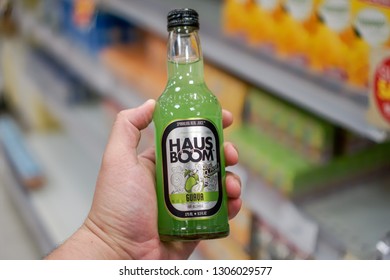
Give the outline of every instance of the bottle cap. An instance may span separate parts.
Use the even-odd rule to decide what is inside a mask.
[[[199,16],[197,12],[195,10],[187,8],[183,8],[185,9],[175,9],[169,12],[167,16],[168,23],[167,28],[168,26],[168,30],[174,27],[181,26],[190,26],[194,27],[199,28]]]

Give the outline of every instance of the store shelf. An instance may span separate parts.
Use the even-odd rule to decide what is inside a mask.
[[[30,148],[36,159],[41,165],[46,177],[46,183],[43,188],[38,191],[30,192],[30,201],[47,234],[48,238],[52,240],[56,246],[60,244],[72,234],[81,226],[87,215],[91,205],[97,176],[99,168],[99,163],[91,161],[83,148],[78,145],[72,138],[61,132],[56,133],[42,134],[34,134],[26,135],[26,141]]]
[[[34,82],[32,83],[39,87],[37,91],[41,94],[47,106],[52,115],[58,118],[61,124],[72,137],[88,154],[89,158],[96,162],[100,163],[109,135],[111,125],[102,107],[99,103],[87,104],[67,104],[65,100],[71,90],[64,80],[54,74],[44,65],[37,59],[30,59],[29,64],[34,71],[27,70]]]
[[[348,249],[348,253],[358,259],[375,259],[377,256],[376,245],[390,230],[390,175],[383,176],[375,176],[351,185],[347,188],[322,196],[321,199],[314,199],[300,204],[301,209],[307,213],[321,225],[321,227],[334,234]]]
[[[92,56],[64,37],[57,34],[49,28],[40,23],[31,15],[27,13],[23,13],[19,18],[24,34],[28,37],[33,39],[46,51],[55,57],[63,64],[75,73],[87,83],[92,88],[101,94],[108,97],[112,98],[125,108],[131,108],[142,104],[145,100],[134,90],[129,86],[124,84],[99,62],[98,58]]]
[[[316,259],[338,259],[343,258],[346,249],[339,240],[320,227],[317,221],[309,216],[288,199],[284,197],[275,189],[268,185],[260,178],[254,174],[248,174],[249,178],[246,190],[243,194],[243,198],[246,202],[248,207],[291,244],[297,248],[308,257],[313,257]]]
[[[9,196],[17,207],[20,215],[29,230],[29,232],[36,242],[40,251],[41,255],[44,256],[54,249],[56,244],[47,231],[41,219],[32,202],[29,194],[19,183],[19,182],[14,175],[11,168],[8,163],[4,151],[0,144],[0,177],[5,188]]]
[[[100,5],[121,15],[162,36],[166,36],[166,14],[171,8],[189,6],[196,8],[201,13],[201,36],[204,53],[208,60],[212,61],[245,80],[257,86],[266,88],[279,96],[337,124],[377,142],[388,140],[388,134],[368,124],[365,119],[367,100],[356,98],[354,91],[325,81],[252,50],[222,36],[219,31],[220,7],[219,1],[135,0],[130,2],[125,0],[99,0]],[[96,165],[100,160],[108,134],[85,125],[94,121],[81,121],[86,118],[98,120],[101,113],[95,108],[88,113],[88,108],[69,108],[63,105],[52,94],[46,94],[45,99],[53,113],[58,117],[73,137],[62,140],[56,136],[45,137],[33,136],[28,140],[43,162],[49,176],[50,185],[43,193],[34,194],[30,202],[47,229],[47,235],[57,244],[75,230],[85,216],[91,201],[92,189],[98,168]],[[255,176],[251,176],[244,185],[243,198],[254,212],[263,218],[292,244],[308,255],[321,259],[341,259],[351,246],[348,237],[335,238],[333,227],[328,225],[320,204],[307,204],[298,206],[282,196]],[[36,21],[32,16],[23,14],[21,20],[26,36],[33,38],[39,45],[86,81],[89,85],[103,95],[113,98],[125,107],[135,107],[145,100],[128,86],[123,84],[94,58],[67,40]],[[43,92],[66,91],[66,85],[58,86],[47,73],[43,74],[35,73],[42,82]],[[61,160],[61,167],[55,168],[51,153]],[[79,152],[82,159],[76,163],[70,154]],[[64,181],[58,170],[60,168],[69,171]],[[82,163],[89,166],[88,171],[76,170]],[[75,142],[84,149],[68,150]],[[329,202],[326,208],[332,218],[331,207]],[[58,197],[64,197],[64,201],[58,204]],[[93,159],[92,164],[86,160],[92,155]],[[69,184],[74,184],[70,189],[65,188]],[[87,151],[89,157],[83,157]],[[84,186],[77,189],[73,186]],[[64,221],[68,226],[61,225]]]
[[[328,81],[321,77],[315,76],[298,68],[276,60],[257,51],[248,48],[230,39],[224,37],[220,29],[220,19],[221,5],[219,1],[209,1],[169,0],[165,1],[149,0],[135,0],[130,2],[125,0],[99,0],[100,5],[130,19],[144,28],[149,29],[162,36],[167,37],[166,24],[166,14],[171,8],[190,7],[197,9],[201,18],[201,33],[202,47],[206,58],[245,80],[257,86],[265,88],[284,99],[308,110],[332,122],[355,132],[376,142],[382,142],[389,138],[388,133],[374,127],[366,121],[365,113],[367,108],[367,99],[359,97],[360,93]]]

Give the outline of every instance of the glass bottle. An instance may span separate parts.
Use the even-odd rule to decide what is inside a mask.
[[[227,201],[225,186],[225,163],[223,145],[222,111],[219,102],[207,87],[204,80],[202,52],[198,35],[199,25],[197,12],[191,9],[177,9],[168,13],[168,81],[165,89],[157,101],[153,119],[155,124],[156,140],[156,188],[158,204],[158,227],[161,241],[182,240],[194,240],[218,238],[227,236],[229,232]]]

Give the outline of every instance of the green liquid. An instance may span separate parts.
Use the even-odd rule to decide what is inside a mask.
[[[225,163],[223,145],[223,138],[222,115],[221,107],[216,97],[212,94],[203,81],[203,62],[200,60],[196,62],[184,64],[169,62],[168,67],[169,78],[167,86],[165,90],[158,100],[156,106],[154,114],[154,120],[156,136],[156,188],[158,203],[158,228],[161,240],[165,241],[178,240],[193,240],[217,238],[227,236],[229,232],[227,205],[227,198],[225,186]],[[219,164],[222,187],[222,191],[218,194],[223,197],[221,204],[217,211],[210,216],[199,217],[177,217],[168,209],[164,190],[163,153],[163,135],[168,125],[175,121],[194,120],[206,120],[214,125],[219,136],[219,152],[220,160]],[[187,172],[186,191],[191,191],[192,183],[198,179],[197,175],[189,176]],[[188,194],[174,194],[170,197],[176,197],[179,202]],[[208,197],[212,197],[216,194],[211,192],[203,194]],[[200,193],[190,196],[199,199]]]

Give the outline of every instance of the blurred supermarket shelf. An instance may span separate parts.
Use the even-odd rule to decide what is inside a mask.
[[[34,133],[26,136],[26,141],[35,157],[40,163],[45,171],[46,181],[46,185],[38,191],[34,191],[30,193],[30,202],[33,206],[47,234],[47,236],[56,246],[60,244],[78,229],[82,224],[87,215],[90,208],[93,196],[95,184],[99,167],[99,163],[90,160],[84,149],[77,144],[73,139],[63,132],[42,134]]]
[[[96,91],[103,95],[114,99],[125,108],[131,108],[139,105],[144,102],[144,98],[140,97],[137,92],[131,89],[128,85],[124,85],[94,57],[81,49],[64,37],[60,36],[44,25],[39,23],[35,18],[27,13],[23,13],[19,18],[23,30],[25,35],[33,39],[43,48],[80,77]]]
[[[369,124],[366,120],[365,114],[368,102],[365,97],[361,102],[361,93],[324,80],[320,77],[315,77],[301,70],[279,62],[258,52],[249,49],[223,36],[221,31],[218,27],[220,23],[221,4],[217,1],[189,1],[169,0],[165,1],[149,0],[135,0],[130,2],[125,0],[99,0],[100,5],[143,26],[166,38],[166,14],[170,9],[180,7],[191,7],[197,9],[201,16],[201,34],[203,51],[207,59],[219,65],[245,80],[255,85],[266,89],[281,97],[302,107],[332,122],[355,132],[376,142],[382,142],[390,137],[387,133]]]
[[[19,212],[31,235],[34,239],[42,256],[47,254],[55,248],[55,243],[51,236],[49,235],[45,226],[31,199],[30,195],[21,185],[13,174],[12,170],[6,158],[4,151],[0,145],[0,176],[7,193],[19,211]]]
[[[39,87],[38,92],[41,93],[46,104],[52,115],[58,118],[61,124],[78,144],[88,153],[90,159],[95,162],[100,163],[108,137],[110,131],[111,123],[104,117],[105,113],[101,104],[71,105],[64,102],[65,97],[68,96],[71,90],[64,80],[59,77],[37,59],[30,59],[29,67],[34,68],[34,71],[29,71],[31,78],[35,80],[34,84]]]
[[[326,232],[321,228],[316,220],[310,217],[292,202],[288,199],[283,197],[276,189],[269,186],[258,176],[251,174],[248,183],[244,197],[250,209],[263,220],[272,228],[278,232],[290,244],[294,246],[305,255],[317,259],[339,259],[343,258],[346,249],[339,240]]]
[[[390,175],[383,176],[373,176],[355,183],[348,187],[323,196],[319,199],[311,199],[300,204],[300,208],[312,217],[322,228],[336,236],[339,241],[347,248],[349,253],[359,259],[376,259],[379,255],[376,249],[376,245],[390,230],[390,206],[388,202],[390,198]]]

